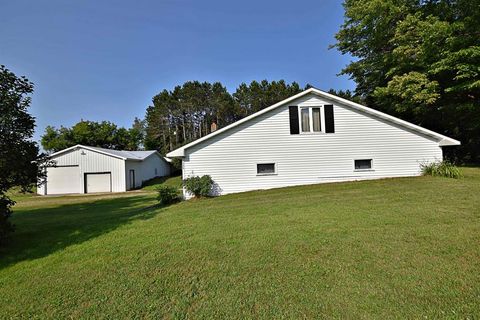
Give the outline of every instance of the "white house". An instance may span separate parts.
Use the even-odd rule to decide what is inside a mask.
[[[168,157],[178,157],[182,159],[182,170],[184,179],[190,176],[210,175],[216,183],[216,194],[226,194],[251,190],[320,183],[421,175],[421,164],[442,160],[442,147],[460,145],[458,141],[378,111],[316,89],[311,88],[190,143],[167,154]]]
[[[144,181],[159,176],[166,176],[170,174],[170,160],[163,157],[156,151],[121,151],[80,145],[76,145],[53,154],[49,157],[56,165],[47,168],[46,182],[38,188],[37,193],[43,195],[81,193],[112,192],[121,192],[140,187]]]

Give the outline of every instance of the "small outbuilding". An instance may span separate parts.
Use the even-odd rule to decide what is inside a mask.
[[[55,166],[47,167],[46,182],[39,187],[37,193],[43,195],[110,192],[122,192],[141,187],[144,181],[157,177],[170,175],[170,161],[155,150],[143,151],[124,151],[79,145],[71,147],[57,152],[49,156]]]

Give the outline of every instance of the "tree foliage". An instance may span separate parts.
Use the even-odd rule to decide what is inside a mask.
[[[361,96],[357,95],[353,92],[347,89],[348,90],[339,90],[331,89],[327,92],[329,93],[348,100],[358,103],[363,103],[362,98]]]
[[[42,177],[42,165],[45,160],[44,156],[39,153],[39,149],[37,144],[31,140],[34,132],[35,124],[35,119],[27,112],[31,99],[28,95],[33,92],[33,84],[24,77],[18,77],[2,65],[0,69],[0,179],[0,245],[4,243],[9,233],[13,231],[13,226],[9,220],[12,213],[12,206],[16,203],[6,195],[7,191],[13,187],[20,187],[23,192],[29,191],[33,184],[37,183],[37,178]]]
[[[450,156],[469,162],[480,162],[480,0],[430,0],[426,1],[400,0],[346,0],[344,4],[345,12],[345,21],[336,36],[337,42],[335,46],[343,53],[347,53],[357,58],[341,72],[351,76],[357,84],[356,93],[369,105],[431,129],[462,140],[462,147],[446,150],[452,152]]]
[[[226,89],[219,83],[210,84],[206,82],[191,81],[183,84],[183,86],[176,86],[173,91],[164,90],[153,97],[153,105],[147,108],[146,121],[146,136],[145,143],[148,148],[152,148],[160,150],[165,153],[175,147],[203,136],[209,133],[211,123],[215,122],[220,126],[230,123],[236,119],[235,105],[232,98]]]
[[[181,86],[176,86],[173,91],[163,90],[153,98],[153,105],[148,107],[146,115],[146,131],[145,146],[150,149],[157,149],[165,153],[210,133],[212,123],[216,124],[217,128],[223,127],[299,92],[302,90],[297,83],[287,84],[283,80],[271,82],[264,80],[260,82],[253,81],[248,85],[243,83],[236,89],[235,93],[230,94],[224,86],[218,82],[213,83],[193,81],[186,82]]]
[[[296,81],[291,84],[287,84],[284,80],[268,82],[267,80],[262,80],[261,82],[253,81],[248,85],[244,83],[240,84],[233,96],[240,109],[240,116],[246,116],[252,114],[300,92],[302,90]]]
[[[142,120],[135,118],[132,128],[128,129],[118,126],[113,123],[106,121],[98,122],[82,120],[70,128],[64,127],[57,128],[50,126],[47,127],[44,134],[41,139],[41,144],[46,151],[54,152],[79,144],[90,146],[98,147],[121,150],[137,150],[142,147],[145,133],[145,124]]]

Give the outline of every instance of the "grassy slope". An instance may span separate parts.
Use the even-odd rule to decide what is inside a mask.
[[[144,183],[143,190],[151,191],[155,191],[155,190],[158,186],[163,185],[175,187],[180,189],[182,187],[182,183],[181,176],[175,176],[173,177],[161,177],[155,178]]]
[[[43,198],[39,201],[19,201],[14,220],[18,229],[8,250],[0,253],[0,319],[9,316],[67,317],[97,317],[101,314],[112,317],[165,316],[169,318],[245,318],[291,318],[327,316],[340,318],[401,317],[474,317],[480,314],[480,169],[466,168],[462,180],[424,177],[309,186],[245,193],[212,199],[187,201],[167,208],[149,208],[154,202],[154,194],[128,194],[119,198],[89,197]]]

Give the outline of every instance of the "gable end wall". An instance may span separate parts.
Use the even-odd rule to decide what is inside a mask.
[[[186,155],[183,160],[183,178],[210,174],[218,186],[218,195],[260,189],[265,189],[289,186],[330,182],[399,177],[420,175],[420,163],[442,160],[442,150],[436,139],[406,129],[343,105],[322,99],[314,95],[308,95],[257,117],[186,150]],[[288,105],[317,106],[324,104],[334,104],[335,134],[290,134]],[[257,176],[256,164],[274,162],[277,166],[277,175]],[[360,172],[354,170],[354,159],[373,159],[373,170]]]
[[[107,172],[111,172],[112,192],[122,192],[126,191],[125,186],[125,161],[121,159],[113,157],[89,150],[81,148],[76,150],[72,150],[61,154],[51,159],[56,161],[56,166],[71,166],[78,165],[80,170],[79,175],[81,190],[77,193],[84,193],[84,173]],[[38,194],[43,194],[43,186],[38,189]]]

